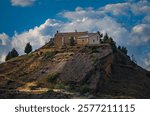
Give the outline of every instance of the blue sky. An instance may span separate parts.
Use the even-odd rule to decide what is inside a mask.
[[[89,7],[98,8],[107,4],[110,3],[115,3],[123,1],[124,0],[110,0],[112,1],[108,0],[36,0],[34,4],[27,6],[22,7],[22,6],[19,5],[13,6],[12,7],[11,0],[1,0],[0,3],[0,23],[1,27],[0,29],[0,33],[5,32],[11,36],[14,34],[14,31],[21,32],[29,29],[46,22],[44,21],[49,18],[56,19],[62,18],[57,15],[57,14],[62,11],[65,10],[73,10],[77,7],[79,6],[84,8]],[[7,26],[6,24],[7,22]]]
[[[56,30],[63,31],[73,31],[76,29],[79,31],[86,31],[95,32],[99,30],[103,33],[108,33],[117,43],[117,45],[123,45],[127,47],[129,51],[129,55],[133,54],[138,62],[138,64],[150,70],[150,9],[150,0],[1,0],[0,3],[0,61],[4,61],[6,55],[11,48],[16,48],[19,53],[23,54],[24,47],[27,42],[31,42],[33,49],[37,49],[43,45],[55,34]]]

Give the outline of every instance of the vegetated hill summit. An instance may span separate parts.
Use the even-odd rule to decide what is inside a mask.
[[[135,64],[130,58],[118,49],[114,52],[112,48],[107,44],[103,44],[96,46],[83,46],[81,47],[77,46],[73,46],[61,48],[56,48],[51,45],[51,41],[41,48],[27,55],[20,56],[12,59],[0,65],[0,98],[150,98],[150,72],[149,72]]]

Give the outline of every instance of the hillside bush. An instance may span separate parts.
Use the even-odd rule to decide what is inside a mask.
[[[57,53],[53,52],[49,51],[50,52],[46,52],[44,55],[45,60],[46,59],[50,59],[54,57],[53,56]]]
[[[57,81],[55,80],[59,77],[59,73],[49,73],[47,76],[47,80],[48,82],[52,82]]]

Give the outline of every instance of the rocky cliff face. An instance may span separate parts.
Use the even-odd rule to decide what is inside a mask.
[[[100,46],[73,47],[63,48],[60,49],[51,47],[47,44],[45,46],[38,50],[27,55],[21,56],[13,59],[0,65],[0,98],[150,98],[150,72],[143,69],[130,60],[130,58],[118,50],[113,54],[111,47],[102,45]]]

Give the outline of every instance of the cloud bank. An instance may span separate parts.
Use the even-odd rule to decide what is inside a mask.
[[[74,10],[73,11],[69,11],[65,10],[57,14],[62,18],[63,18],[67,19],[65,21],[61,20],[62,21],[55,19],[47,19],[44,23],[39,26],[37,26],[24,32],[20,33],[15,32],[14,36],[13,37],[9,37],[8,35],[4,33],[0,34],[0,51],[1,49],[0,53],[1,54],[0,61],[4,61],[4,56],[8,53],[7,51],[14,47],[18,50],[20,54],[23,54],[24,50],[24,48],[27,42],[30,42],[33,47],[34,50],[40,47],[46,43],[56,32],[57,30],[62,31],[75,31],[76,29],[79,31],[84,31],[97,32],[98,30],[102,32],[102,33],[106,33],[107,32],[117,43],[117,45],[122,45],[126,46],[129,50],[129,55],[134,54],[135,57],[139,64],[144,67],[149,67],[150,65],[150,46],[149,48],[150,42],[150,3],[146,0],[139,1],[134,2],[133,0],[128,0],[127,2],[121,3],[112,4],[108,4],[105,6],[95,9],[91,7],[86,8],[78,7]],[[14,3],[19,4],[19,2],[14,2],[15,1],[25,1],[23,0],[11,0],[13,4]],[[36,1],[34,0],[24,0],[30,2],[30,5],[34,3]],[[136,20],[134,18],[136,17],[141,17]],[[6,47],[6,51],[1,50],[5,49]],[[25,3],[23,4],[27,4],[29,3]]]
[[[0,62],[4,62],[5,60],[6,55],[9,51],[11,48],[11,41],[9,40],[9,36],[7,34],[3,33],[1,34],[0,35]]]
[[[31,6],[35,3],[36,0],[11,0],[12,7],[13,6],[18,6],[22,7]]]

